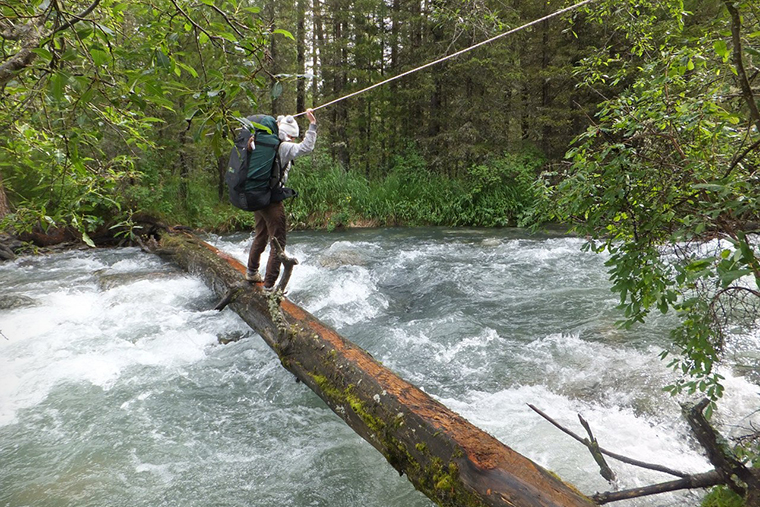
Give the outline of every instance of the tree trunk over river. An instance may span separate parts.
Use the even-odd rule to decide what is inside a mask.
[[[200,277],[220,297],[227,296],[230,308],[240,315],[278,355],[284,367],[313,390],[346,423],[379,451],[399,473],[405,473],[414,486],[438,504],[445,506],[574,506],[592,506],[593,502],[530,460],[514,451],[381,365],[366,352],[343,338],[339,334],[287,299],[265,293],[259,284],[249,284],[243,280],[244,266],[230,256],[187,234],[163,233],[156,253],[169,258],[191,273]]]

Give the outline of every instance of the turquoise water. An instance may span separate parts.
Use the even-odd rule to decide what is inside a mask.
[[[214,312],[216,298],[200,281],[137,249],[79,251],[0,264],[0,284],[5,300],[21,295],[32,298],[0,314],[0,506],[214,506],[348,506],[419,507],[433,505],[324,405],[321,400],[282,368],[273,352],[232,311]],[[580,251],[581,239],[530,235],[514,230],[431,229],[388,229],[324,233],[292,233],[287,248],[298,260],[288,296],[400,374],[499,439],[587,492],[638,486],[671,478],[610,461],[620,479],[608,486],[584,449],[527,408],[530,402],[581,434],[577,413],[589,421],[603,448],[691,472],[710,468],[689,435],[677,401],[659,389],[675,377],[657,358],[672,322],[667,315],[625,333],[617,328],[616,298],[610,293],[602,257]],[[728,393],[717,419],[726,433],[739,434],[758,418],[758,386],[751,381],[759,336],[743,336],[724,371]],[[626,505],[669,506],[697,504],[699,494],[684,493],[634,501]],[[247,236],[210,237],[209,241],[242,260],[246,258]],[[220,346],[219,340],[239,340]]]

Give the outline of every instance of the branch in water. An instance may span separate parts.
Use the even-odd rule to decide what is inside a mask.
[[[285,289],[288,283],[292,273],[293,266],[299,264],[297,259],[288,257],[285,253],[277,238],[273,238],[271,243],[276,253],[276,258],[283,264],[283,273],[276,290],[281,291],[284,295]]]
[[[689,474],[672,469],[661,465],[648,463],[637,460],[620,455],[599,447],[599,452],[619,461],[638,467],[665,473],[675,476],[684,478],[689,477]],[[582,444],[587,445],[587,440],[579,436],[570,430],[565,428],[539,409],[528,403],[529,407],[536,412],[553,425]]]
[[[726,483],[718,471],[713,470],[709,472],[687,476],[677,480],[643,487],[611,492],[597,493],[591,498],[598,504],[602,504],[656,494],[685,489],[706,488]]]
[[[601,452],[597,441],[593,434],[587,421],[579,414],[578,415],[581,425],[585,428],[589,436],[588,440],[584,440],[584,442],[587,447],[600,468],[600,473],[604,479],[605,479],[609,482],[615,481],[615,475],[614,473],[606,462]]]

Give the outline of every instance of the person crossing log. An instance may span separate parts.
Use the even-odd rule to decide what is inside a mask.
[[[241,285],[246,268],[238,261],[189,234],[162,232],[157,252],[202,279],[220,297],[234,293],[225,301],[278,355],[283,366],[309,387],[358,434],[379,451],[400,474],[405,474],[415,487],[440,506],[587,507],[594,505],[591,500],[538,465],[476,427],[413,385],[397,376],[365,352],[276,291],[272,294],[265,292],[259,284]]]

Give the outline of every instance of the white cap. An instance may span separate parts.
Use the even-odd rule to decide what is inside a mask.
[[[288,136],[291,138],[297,138],[299,135],[299,127],[295,120],[293,116],[284,116],[280,115],[282,116],[278,116],[277,121],[279,132],[279,136],[280,140],[284,141],[288,141]]]

